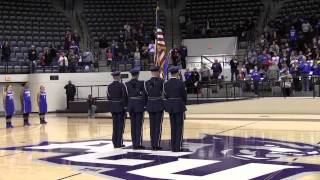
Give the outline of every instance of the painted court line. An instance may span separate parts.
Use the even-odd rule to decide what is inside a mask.
[[[81,174],[83,173],[75,173],[77,174],[73,174],[62,178],[57,179],[57,180],[61,180],[65,179],[76,176]]]
[[[229,129],[216,133],[213,135],[217,135],[227,132],[238,129],[244,127],[257,123],[262,121],[256,121],[254,122],[249,123],[239,126]]]

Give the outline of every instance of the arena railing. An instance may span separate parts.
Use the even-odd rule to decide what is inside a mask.
[[[287,98],[284,87],[288,86],[287,81],[275,80],[265,80],[259,81],[258,86],[257,94],[254,93],[253,81],[249,79],[250,80],[240,80],[232,82],[230,81],[217,80],[213,80],[205,82],[200,82],[188,84],[188,82],[185,82],[186,84],[188,95],[188,100],[193,101],[200,103],[203,101],[225,101],[238,100],[251,98],[280,97]],[[298,83],[299,87],[295,87],[291,80],[290,95],[289,97],[320,97],[320,76],[310,76],[309,85],[310,91],[303,91],[301,84],[301,79]],[[76,86],[77,93],[76,94],[76,101],[85,101],[88,95],[90,94],[99,100],[104,101],[107,99],[106,93],[107,85],[90,85],[88,86]]]

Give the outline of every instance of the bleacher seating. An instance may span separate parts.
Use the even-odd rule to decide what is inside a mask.
[[[298,24],[295,24],[299,18],[308,19],[311,24],[311,25],[315,25],[317,22],[318,18],[320,14],[320,1],[310,0],[293,0],[285,2],[276,18],[273,21],[269,22],[269,26],[274,29],[278,30],[279,35],[283,38],[284,43],[288,37],[288,33],[291,26],[294,25],[296,26]],[[298,28],[300,27],[295,27]]]
[[[277,15],[277,19],[280,19],[284,17],[285,16],[302,16],[310,16],[314,14],[320,14],[320,2],[315,0],[291,0],[293,1],[289,1],[285,2],[278,16]]]
[[[96,46],[98,46],[98,42],[102,35],[105,34],[109,42],[113,40],[117,40],[119,31],[123,29],[124,25],[128,22],[131,26],[136,25],[141,21],[143,21],[146,33],[151,34],[155,26],[155,18],[156,0],[115,0],[111,1],[97,0],[84,0],[84,11],[83,15],[88,25],[90,33],[90,37],[94,40]],[[160,16],[160,23],[163,27],[164,21],[163,16]]]
[[[70,23],[63,14],[54,8],[50,0],[23,0],[19,1],[5,0],[0,0],[0,42],[9,41],[11,45],[12,54],[11,55],[11,61],[16,61],[23,62],[27,60],[28,54],[27,54],[29,49],[32,44],[36,46],[39,54],[42,50],[50,44],[58,48],[63,47],[64,35],[67,30],[71,30],[71,26]]]
[[[206,0],[202,1],[196,0],[187,0],[186,5],[186,9],[182,12],[186,17],[186,21],[191,18],[195,28],[198,29],[206,25],[208,18],[211,30],[215,32],[214,35],[215,37],[224,36],[235,36],[234,26],[239,27],[241,22],[250,21],[256,25],[263,7],[261,0],[214,0],[216,1]],[[191,38],[199,35],[199,33],[187,35],[185,26],[181,26],[181,33],[184,38]]]

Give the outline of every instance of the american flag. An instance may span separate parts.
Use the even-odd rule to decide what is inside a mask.
[[[160,28],[158,16],[159,5],[156,10],[156,37],[155,41],[156,45],[155,57],[154,62],[155,60],[155,65],[160,67],[161,73],[163,78],[164,77],[166,76],[167,75],[163,73],[165,72],[168,65],[168,60],[166,56],[166,46],[164,36],[164,34],[161,28]]]
[[[155,63],[156,65],[162,67],[164,64],[166,57],[165,58],[166,51],[166,47],[163,33],[161,29],[159,28],[158,27],[156,34],[156,46]]]

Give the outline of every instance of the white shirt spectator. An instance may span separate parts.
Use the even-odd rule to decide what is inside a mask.
[[[68,64],[68,58],[65,56],[60,56],[58,61],[59,65],[59,66],[63,66],[64,63],[67,68]]]
[[[140,59],[140,52],[138,51],[137,53],[137,50],[134,54],[134,59],[135,61],[139,61]]]
[[[185,16],[184,15],[180,15],[179,18],[179,23],[181,24],[185,24]]]
[[[303,24],[302,22],[301,28],[302,26],[302,31],[305,33],[309,32],[311,30],[311,26],[309,22],[304,22]]]
[[[279,58],[280,60],[279,56],[273,56],[272,58],[272,62],[276,64],[277,66],[279,63]]]
[[[132,31],[131,30],[131,26],[129,24],[125,24],[124,27],[124,29],[128,32]]]

